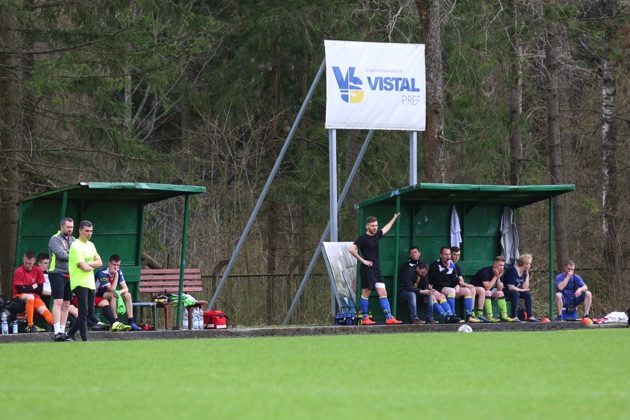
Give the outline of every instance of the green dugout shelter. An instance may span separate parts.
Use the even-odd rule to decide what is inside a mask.
[[[147,204],[183,195],[185,199],[184,212],[182,219],[182,237],[181,268],[185,267],[189,197],[194,194],[206,193],[206,188],[201,186],[122,182],[82,182],[77,184],[32,196],[22,201],[19,206],[19,223],[17,232],[16,265],[21,264],[21,257],[26,250],[32,250],[37,253],[48,252],[48,242],[51,236],[59,231],[59,221],[66,216],[75,220],[75,237],[78,231],[78,225],[81,220],[90,220],[94,225],[94,234],[92,239],[105,265],[110,255],[117,254],[122,257],[122,267],[129,289],[137,300],[143,242],[143,230],[144,209]]]
[[[501,221],[505,207],[513,210],[545,200],[549,203],[548,229],[549,233],[549,258],[550,316],[553,316],[554,235],[553,218],[554,197],[575,190],[575,185],[484,185],[420,183],[364,200],[357,205],[359,211],[358,230],[360,235],[365,232],[365,219],[370,216],[378,217],[380,227],[385,225],[396,212],[401,212],[401,217],[390,231],[380,240],[380,264],[392,305],[393,312],[397,315],[397,291],[398,271],[401,264],[408,260],[408,250],[410,246],[418,246],[422,253],[422,260],[430,263],[438,258],[441,246],[450,246],[451,218],[454,205],[458,216],[461,232],[461,258],[459,264],[465,277],[470,278],[482,267],[490,265],[496,255],[501,255]],[[371,312],[378,317],[381,313],[375,293],[370,303]],[[360,282],[357,282],[357,297],[360,292]]]

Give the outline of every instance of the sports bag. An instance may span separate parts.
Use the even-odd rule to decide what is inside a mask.
[[[219,310],[208,310],[204,312],[204,329],[223,329],[227,328],[228,322],[228,317],[223,311]]]

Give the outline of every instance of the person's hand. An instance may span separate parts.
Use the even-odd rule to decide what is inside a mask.
[[[399,212],[394,214],[394,219],[397,220],[400,216],[401,213]]]
[[[32,289],[37,289],[38,288],[38,284],[36,283],[35,283],[32,285]]]
[[[583,292],[579,289],[577,289],[574,294],[576,298],[580,297],[582,293]]]
[[[373,264],[371,261],[367,260],[362,260],[362,263],[367,266],[372,268]]]

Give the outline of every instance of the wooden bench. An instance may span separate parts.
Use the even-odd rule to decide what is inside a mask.
[[[180,269],[158,269],[142,268],[140,274],[139,293],[149,293],[153,296],[164,291],[168,293],[177,294],[179,289],[179,285]],[[203,292],[203,287],[201,277],[201,273],[199,268],[189,268],[184,270],[183,287],[183,293]],[[164,309],[165,328],[170,329],[170,307],[175,304],[171,302],[165,304],[152,302],[138,302],[133,304],[136,308],[150,307],[153,312],[154,326],[157,322],[156,308],[160,308]],[[208,302],[203,300],[197,300],[196,304],[187,308],[188,314],[188,319],[192,320],[192,313],[195,308],[204,308]],[[189,322],[188,328],[192,330],[192,322]]]

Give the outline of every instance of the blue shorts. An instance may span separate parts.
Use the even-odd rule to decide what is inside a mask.
[[[586,294],[584,291],[580,296],[576,298],[573,293],[567,297],[564,293],[562,296],[563,300],[563,307],[573,306],[577,306],[583,303],[585,299]]]

